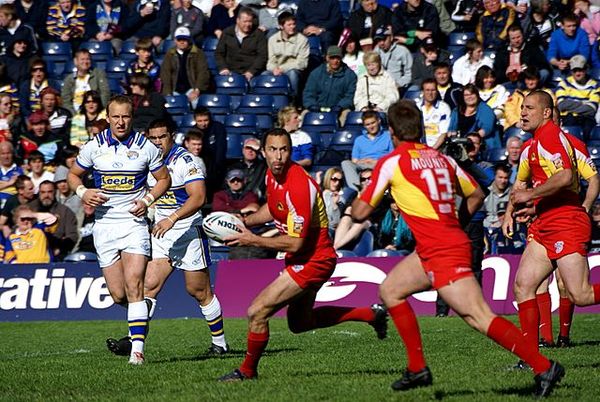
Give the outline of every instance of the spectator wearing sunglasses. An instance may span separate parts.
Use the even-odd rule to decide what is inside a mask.
[[[14,229],[7,239],[5,249],[4,262],[14,264],[47,263],[52,261],[52,255],[49,250],[48,241],[45,234],[52,232],[56,227],[57,219],[54,215],[47,213],[36,213],[28,206],[23,205],[16,207],[12,215],[16,225]]]
[[[250,189],[246,187],[244,172],[240,169],[232,169],[227,174],[225,180],[227,188],[214,194],[212,206],[214,211],[223,211],[236,214],[240,214],[245,211],[251,208],[255,210],[259,208],[257,195]]]

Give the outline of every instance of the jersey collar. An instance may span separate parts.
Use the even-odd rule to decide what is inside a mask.
[[[127,138],[125,140],[121,141],[113,137],[110,129],[111,128],[107,129],[107,141],[109,146],[113,146],[111,145],[117,146],[120,144],[122,144],[129,148],[133,145],[135,136],[135,132],[131,131]]]
[[[179,148],[182,148],[177,144],[173,144],[173,145],[169,152],[165,157],[164,160],[165,164],[169,164],[171,162]]]

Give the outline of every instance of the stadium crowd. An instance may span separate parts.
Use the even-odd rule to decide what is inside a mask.
[[[483,227],[486,253],[521,253],[525,246],[526,224],[519,224],[512,240],[503,236],[501,227],[518,166],[521,146],[532,136],[519,128],[520,109],[527,93],[541,88],[555,99],[562,128],[588,145],[590,164],[600,161],[600,83],[598,36],[600,29],[600,4],[586,0],[566,1],[534,0],[513,2],[494,0],[425,1],[329,0],[241,0],[135,0],[56,1],[20,0],[0,4],[0,224],[5,263],[60,261],[73,252],[95,252],[90,229],[94,221],[94,209],[84,205],[67,184],[67,175],[82,145],[108,127],[105,107],[113,94],[128,94],[134,102],[133,127],[142,132],[154,119],[167,119],[177,127],[176,141],[201,160],[206,177],[208,203],[204,211],[227,211],[247,216],[265,203],[265,176],[267,168],[260,151],[262,131],[279,126],[292,134],[293,158],[321,184],[335,250],[365,255],[374,249],[386,249],[389,254],[408,254],[414,247],[414,238],[391,198],[379,205],[368,221],[353,223],[351,204],[369,183],[375,163],[393,149],[386,117],[387,108],[400,98],[413,99],[423,114],[424,128],[422,142],[448,153],[477,170],[480,187],[488,189],[484,205],[474,218]],[[592,248],[600,249],[600,205],[592,207]],[[271,254],[241,247],[230,258],[267,257]],[[97,187],[90,174],[83,179],[87,188]],[[268,226],[258,230],[266,237],[276,233]]]

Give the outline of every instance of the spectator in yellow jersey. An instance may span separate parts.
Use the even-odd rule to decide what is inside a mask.
[[[52,256],[48,247],[48,241],[46,237],[46,232],[52,232],[56,226],[57,219],[54,215],[46,213],[34,213],[29,206],[21,205],[14,210],[13,214],[13,218],[17,225],[7,239],[5,245],[5,249],[4,262],[14,264],[43,263],[47,263],[52,261]]]

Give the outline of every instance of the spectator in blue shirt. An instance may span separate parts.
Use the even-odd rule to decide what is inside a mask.
[[[313,146],[311,138],[307,133],[299,129],[300,122],[299,115],[295,107],[291,106],[286,106],[279,111],[278,116],[278,120],[279,126],[290,133],[292,144],[292,150],[291,159],[303,167],[307,170],[311,167],[313,160]]]
[[[584,30],[579,27],[578,18],[573,14],[568,14],[562,17],[562,27],[553,32],[550,39],[550,43],[546,54],[548,62],[554,67],[558,69],[562,72],[569,72],[569,62],[572,57],[576,55],[582,55],[588,60],[592,61],[592,66],[597,67],[597,58],[590,45],[587,34]]]
[[[16,194],[16,190],[15,183],[18,176],[24,174],[23,170],[14,163],[14,150],[12,145],[9,141],[0,142],[0,209],[3,208],[6,201],[10,196]]]

